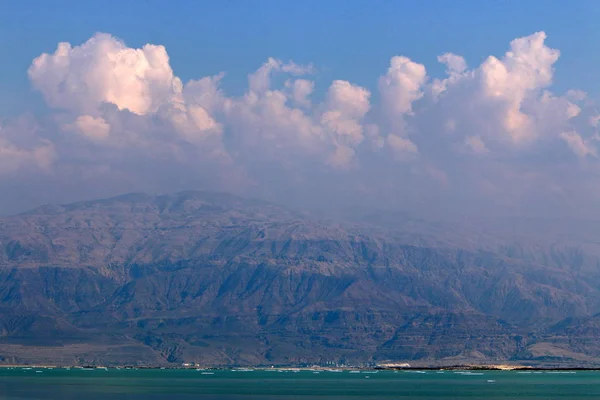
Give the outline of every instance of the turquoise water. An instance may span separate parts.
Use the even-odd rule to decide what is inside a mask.
[[[542,399],[547,400],[562,399],[600,399],[600,372],[581,371],[569,373],[527,373],[487,371],[480,373],[466,373],[428,371],[424,373],[383,371],[372,373],[329,372],[323,371],[317,374],[311,371],[289,372],[267,371],[245,371],[147,370],[86,370],[1,368],[0,373],[0,399],[13,400],[38,399],[42,400],[55,399],[59,400],[82,399],[96,400],[105,399],[200,399],[223,400],[278,399],[334,400],[343,399],[439,399],[448,400],[471,399]]]

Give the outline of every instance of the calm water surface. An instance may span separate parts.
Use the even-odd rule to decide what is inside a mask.
[[[0,368],[0,399],[12,400],[49,399],[65,400],[76,399],[96,400],[105,399],[203,399],[226,400],[275,399],[329,400],[344,399],[439,399],[448,400],[471,399],[542,399],[547,400],[562,399],[600,399],[600,372],[550,373],[484,372],[480,374],[429,371],[425,373],[381,371],[377,373],[323,372],[302,371],[298,372],[256,371],[138,370],[85,370]]]

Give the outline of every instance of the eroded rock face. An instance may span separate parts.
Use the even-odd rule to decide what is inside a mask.
[[[160,363],[190,361],[218,364],[310,363],[328,361],[409,360],[425,363],[451,361],[546,360],[585,363],[600,355],[600,348],[588,336],[595,330],[600,301],[600,275],[595,257],[576,248],[552,249],[500,242],[495,247],[483,242],[479,248],[470,240],[463,246],[458,239],[445,240],[418,232],[320,220],[260,201],[246,200],[223,194],[186,192],[156,197],[136,193],[111,199],[42,208],[16,216],[0,219],[0,356],[13,361],[68,363]]]

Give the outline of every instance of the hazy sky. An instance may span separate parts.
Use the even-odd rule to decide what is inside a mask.
[[[190,189],[219,190],[314,206],[355,206],[405,210],[434,215],[470,214],[599,217],[596,204],[600,201],[598,146],[600,43],[599,1],[296,1],[147,1],[0,1],[0,194],[0,214],[20,211],[44,203],[66,202],[136,191],[159,193]]]

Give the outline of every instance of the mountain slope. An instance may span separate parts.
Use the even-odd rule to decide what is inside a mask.
[[[429,364],[452,360],[562,360],[566,362],[593,362],[593,357],[578,356],[594,344],[580,338],[587,334],[574,329],[558,330],[574,318],[587,318],[597,314],[600,303],[600,278],[592,258],[567,249],[548,262],[539,252],[517,252],[513,245],[460,246],[460,241],[435,240],[423,234],[424,225],[415,233],[405,229],[381,228],[363,224],[325,221],[264,202],[215,193],[187,192],[155,197],[139,194],[62,206],[48,206],[0,220],[0,355],[6,362],[113,363],[179,363],[185,360],[213,364],[291,364],[330,361],[408,360]]]

